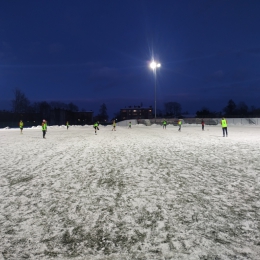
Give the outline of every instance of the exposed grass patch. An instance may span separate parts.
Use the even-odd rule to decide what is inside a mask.
[[[58,253],[57,252],[49,251],[45,250],[44,253],[46,255],[52,257],[57,257],[58,255]]]
[[[33,176],[26,176],[28,177],[17,178],[19,179],[14,179],[10,181],[10,186],[15,185],[19,183],[26,182],[28,182],[34,178]]]

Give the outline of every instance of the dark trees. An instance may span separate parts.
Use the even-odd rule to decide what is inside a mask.
[[[27,113],[30,108],[30,102],[23,92],[19,89],[17,87],[14,91],[14,99],[12,101],[12,111],[15,113]]]
[[[177,117],[180,115],[181,115],[181,109],[182,111],[181,105],[177,102],[167,102],[164,104],[165,108],[165,112],[166,116]]]
[[[79,111],[78,106],[77,106],[71,102],[71,103],[68,104],[68,110],[74,112],[78,112]]]
[[[231,98],[228,102],[227,106],[223,109],[224,112],[226,117],[244,117],[249,115],[250,114],[248,106],[243,102],[242,101],[237,104],[239,105],[236,105],[234,101]]]
[[[237,114],[241,117],[248,115],[248,107],[244,102],[240,102],[237,106]]]
[[[209,108],[203,107],[201,110],[196,112],[196,116],[199,118],[203,118],[212,117],[212,115],[213,113],[209,111],[211,110],[207,109]]]
[[[49,118],[50,117],[51,105],[45,101],[41,101],[43,102],[35,102],[33,105],[34,112],[41,114],[41,116],[45,118]]]
[[[104,103],[100,106],[99,113],[96,117],[96,121],[97,120],[101,122],[109,121],[108,120],[107,108],[105,104]]]
[[[236,115],[236,105],[235,103],[231,98],[228,102],[227,106],[226,106],[223,110],[225,114],[225,116],[232,116]]]

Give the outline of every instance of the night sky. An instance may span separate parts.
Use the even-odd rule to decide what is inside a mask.
[[[149,64],[153,58],[161,63],[161,68],[157,70],[157,108],[163,109],[163,103],[172,101],[181,103],[182,111],[188,111],[191,115],[205,106],[212,111],[221,111],[227,104],[229,99],[233,99],[236,103],[243,101],[249,106],[259,107],[260,73],[260,0],[254,0],[134,0],[110,0],[74,1],[70,0],[30,1],[13,0],[0,2],[0,109],[11,109],[11,101],[14,97],[13,90],[18,87],[31,102],[48,101],[74,102],[81,109],[92,110],[97,114],[101,104],[106,103],[110,117],[124,107],[143,104],[143,107],[154,106],[154,93],[155,79]]]

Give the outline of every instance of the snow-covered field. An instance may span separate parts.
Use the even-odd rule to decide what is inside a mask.
[[[97,259],[117,260],[132,259],[146,260],[155,259],[193,259],[199,260],[260,259],[260,127],[246,126],[228,126],[229,137],[223,139],[221,126],[205,126],[205,131],[201,131],[201,126],[183,126],[181,133],[176,126],[168,126],[166,131],[160,126],[150,126],[136,125],[129,129],[125,127],[118,127],[116,132],[111,131],[111,126],[101,127],[96,136],[92,126],[66,128],[55,126],[48,128],[46,139],[42,138],[41,128],[25,129],[21,136],[19,129],[0,129],[0,259]]]

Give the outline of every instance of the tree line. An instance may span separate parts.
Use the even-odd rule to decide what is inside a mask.
[[[78,106],[72,103],[73,102],[67,103],[57,101],[45,102],[47,101],[35,102],[31,103],[29,99],[26,96],[20,89],[16,88],[14,91],[14,98],[11,102],[11,111],[14,113],[37,113],[42,115],[43,117],[48,118],[51,112],[51,110],[56,109],[61,109],[66,110],[72,112],[79,112],[79,110]],[[100,113],[95,116],[94,120],[98,120],[102,122],[107,121],[108,119],[107,108],[105,104],[103,103],[100,107],[99,112]],[[84,109],[82,109],[81,112],[84,112]]]
[[[24,93],[20,89],[16,88],[14,91],[14,98],[11,102],[12,113],[36,113],[40,114],[44,117],[48,118],[52,109],[63,109],[72,112],[79,112],[79,107],[71,102],[67,104],[62,102],[56,101],[47,102],[45,101],[31,103]],[[216,112],[204,107],[196,112],[196,118],[218,118],[223,116],[228,117],[260,117],[260,108],[255,108],[253,105],[250,109],[244,102],[239,102],[237,105],[231,98],[225,107],[220,111]],[[181,104],[177,102],[165,102],[163,110],[157,109],[157,116],[159,117],[174,118],[185,117],[188,115],[188,111],[184,112],[182,110]],[[109,118],[107,113],[107,109],[106,104],[102,103],[100,107],[98,114],[93,117],[94,121],[107,122]],[[114,114],[114,118],[120,119],[120,111]],[[81,110],[84,112],[84,109]]]
[[[235,118],[254,117],[259,117],[260,115],[260,108],[256,108],[253,106],[250,107],[250,109],[246,103],[241,101],[237,104],[231,99],[230,99],[227,104],[222,110],[218,112],[214,111],[210,111],[209,109],[204,107],[200,110],[196,112],[196,117],[200,118],[204,117],[205,118],[215,118],[222,117],[222,116]]]
[[[248,117],[259,117],[260,115],[260,108],[256,108],[253,106],[249,107],[246,103],[241,101],[237,104],[231,99],[230,99],[225,107],[220,111],[212,111],[208,108],[204,107],[196,112],[196,117],[199,118],[217,118],[225,116],[226,117],[241,117],[239,118]],[[182,108],[180,104],[177,102],[167,102],[165,103],[164,104],[164,110],[158,110],[157,113],[158,117],[172,117],[174,118],[187,117],[188,113],[189,112],[182,112]]]
[[[63,109],[68,110],[73,112],[77,112],[79,111],[78,107],[74,104],[72,102],[67,104],[62,102],[54,101],[48,102],[44,101],[31,103],[29,100],[21,90],[15,88],[14,93],[14,98],[11,102],[12,112],[17,113],[40,113],[44,115],[49,114],[51,109]]]

